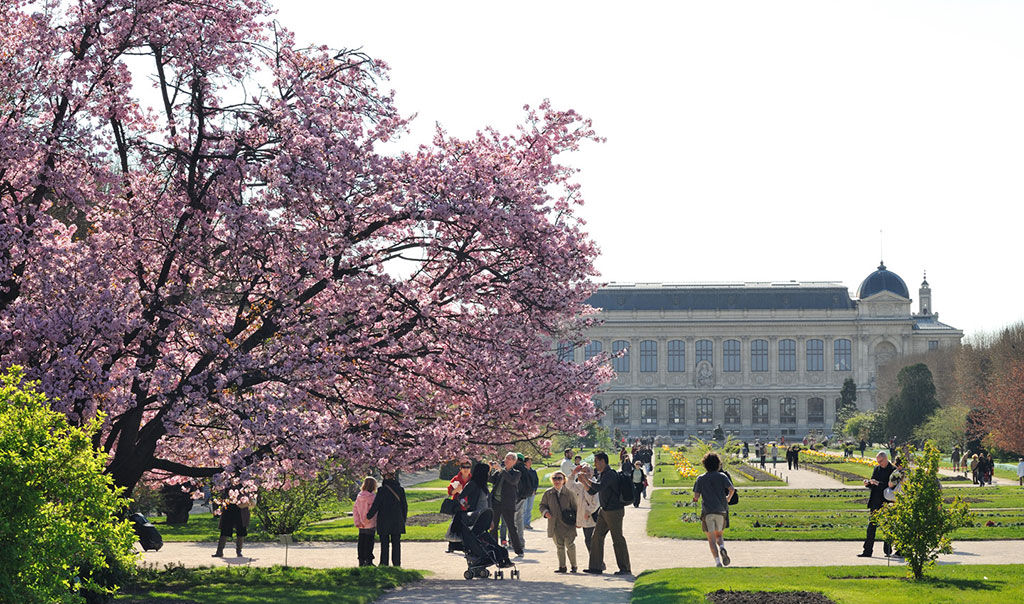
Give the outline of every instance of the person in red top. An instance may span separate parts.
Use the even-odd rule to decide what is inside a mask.
[[[471,461],[467,458],[460,459],[460,470],[451,480],[447,488],[448,496],[456,500],[470,480],[472,467]],[[462,542],[449,542],[446,553],[451,553],[463,550]]]

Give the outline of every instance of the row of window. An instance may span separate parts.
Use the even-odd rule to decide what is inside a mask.
[[[727,372],[742,372],[741,351],[741,341],[734,339],[723,341],[722,352],[722,371]],[[805,359],[807,371],[825,371],[825,350],[824,339],[811,339],[806,341]],[[767,372],[769,367],[769,341],[762,339],[751,340],[750,353],[750,371],[755,372]],[[783,339],[778,342],[778,371],[797,371],[797,350],[796,339]],[[835,371],[850,371],[852,367],[852,347],[850,339],[835,339],[833,343],[833,367]],[[658,372],[658,355],[657,342],[653,340],[642,340],[639,346],[639,372]],[[667,372],[685,372],[686,342],[682,340],[670,340],[667,346]],[[625,340],[617,340],[612,343],[612,353],[623,353],[612,360],[616,372],[626,373],[630,371],[630,343]],[[705,360],[714,364],[714,341],[705,339],[695,342],[694,366]],[[602,352],[602,342],[594,340],[584,346],[585,360],[589,360]],[[574,349],[570,342],[559,342],[558,357],[565,361],[573,361]]]
[[[724,417],[715,418],[714,399],[703,397],[695,400],[696,424],[740,424],[743,401],[738,398],[726,398],[724,402]],[[640,425],[664,423],[659,415],[658,399],[646,398],[640,401]],[[748,402],[752,424],[769,424],[769,398],[754,398]],[[631,421],[630,399],[616,399],[611,406],[612,425],[629,425]],[[686,399],[674,398],[669,400],[666,423],[670,425],[686,424]],[[792,397],[783,397],[778,400],[780,424],[797,424],[797,400]],[[817,397],[807,399],[807,424],[824,424],[824,399]],[[841,404],[841,398],[835,398],[836,411]],[[601,401],[596,399],[595,403],[600,407]]]

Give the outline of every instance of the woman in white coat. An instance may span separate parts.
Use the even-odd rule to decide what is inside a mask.
[[[571,476],[566,485],[577,498],[577,527],[582,529],[585,543],[589,553],[591,546],[591,540],[596,524],[594,513],[599,507],[598,497],[589,493],[587,488],[578,480],[582,474],[589,478],[593,475],[592,469],[589,465],[583,464],[571,471]]]

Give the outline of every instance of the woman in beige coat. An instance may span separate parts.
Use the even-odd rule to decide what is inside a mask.
[[[580,481],[580,476],[592,477],[593,473],[589,465],[584,464],[573,470],[571,480],[567,481],[567,487],[576,495],[577,513],[577,528],[582,528],[585,545],[589,553],[591,545],[590,541],[597,523],[593,513],[600,507],[597,495],[590,494],[588,490]]]
[[[542,516],[548,520],[548,535],[555,542],[559,565],[555,573],[567,573],[566,556],[568,556],[571,572],[577,572],[577,564],[575,543],[576,531],[576,515],[577,507],[575,494],[566,485],[566,475],[561,471],[556,471],[551,476],[553,487],[549,489],[543,494],[539,509]]]

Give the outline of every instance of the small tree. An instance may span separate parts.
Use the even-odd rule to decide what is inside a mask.
[[[323,475],[311,480],[294,479],[288,488],[260,490],[254,511],[262,530],[273,535],[292,534],[320,519],[326,504],[338,497],[332,477]]]
[[[916,428],[913,434],[915,438],[921,441],[932,440],[939,444],[941,450],[945,445],[951,449],[956,445],[964,445],[968,428],[968,415],[970,411],[966,406],[958,405],[953,405],[939,408],[927,418],[925,422]]]
[[[916,579],[922,578],[924,569],[933,565],[939,553],[952,553],[951,534],[955,529],[972,524],[972,515],[966,503],[957,496],[951,505],[944,507],[938,473],[940,453],[934,443],[928,441],[920,455],[916,455],[913,447],[905,448],[903,455],[906,460],[907,474],[904,478],[902,488],[895,502],[873,513],[874,520],[895,549],[905,556],[909,572]]]
[[[52,411],[45,396],[36,392],[34,383],[24,383],[21,368],[12,367],[0,381],[0,545],[0,602],[25,604],[84,603],[83,593],[101,594],[112,593],[115,588],[101,584],[97,577],[109,576],[111,570],[128,571],[134,568],[133,544],[135,539],[131,526],[126,521],[114,521],[127,502],[118,496],[122,490],[113,488],[113,479],[103,471],[107,456],[93,447],[93,438],[102,423],[102,417],[86,423],[82,428],[70,426],[63,415]]]

